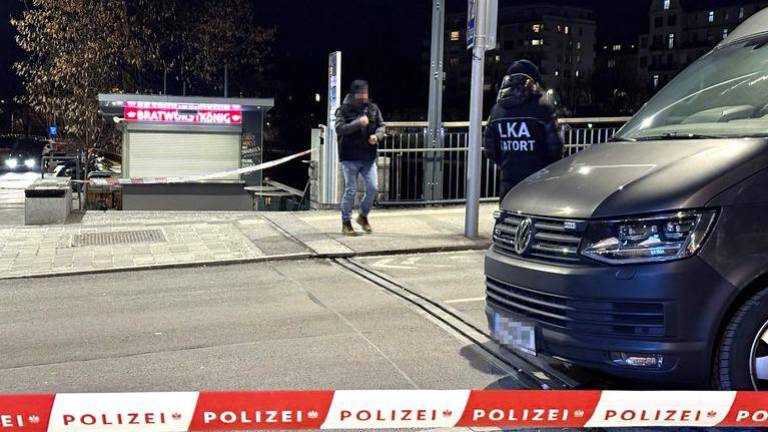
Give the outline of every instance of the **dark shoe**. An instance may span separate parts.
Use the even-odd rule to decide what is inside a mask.
[[[349,236],[356,236],[357,234],[352,225],[351,222],[347,221],[342,223],[342,234]]]
[[[356,221],[362,228],[366,233],[372,233],[372,228],[368,221],[368,220],[366,216],[359,215],[356,220]]]

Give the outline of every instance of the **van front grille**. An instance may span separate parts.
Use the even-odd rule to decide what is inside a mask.
[[[532,237],[530,245],[522,255],[540,259],[568,263],[578,263],[582,261],[578,253],[582,232],[578,232],[584,226],[583,222],[567,220],[536,218],[530,218],[532,225]],[[493,236],[495,250],[504,254],[518,256],[516,249],[516,235],[518,227],[527,217],[519,215],[501,214],[496,223]]]
[[[519,287],[490,278],[486,278],[486,293],[488,303],[500,309],[509,311],[538,323],[577,332],[615,336],[658,337],[667,336],[665,325],[664,305],[660,303],[617,302],[594,301],[587,299],[580,299],[554,295]]]

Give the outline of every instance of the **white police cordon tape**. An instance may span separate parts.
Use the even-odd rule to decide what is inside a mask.
[[[76,183],[82,183],[94,185],[141,184],[161,184],[184,183],[191,183],[212,180],[221,179],[238,175],[248,174],[272,168],[286,163],[290,161],[312,153],[313,149],[304,151],[271,161],[252,166],[241,168],[236,170],[226,171],[203,175],[187,176],[161,177],[127,178],[129,179],[103,178],[97,178],[83,181],[81,180],[72,180]]]
[[[415,428],[426,429],[464,427],[528,428],[532,429],[601,427],[620,428],[653,427],[736,427],[749,430],[768,427],[768,393],[748,391],[707,392],[702,391],[476,390],[318,390],[314,391],[242,391],[146,393],[118,393],[0,394],[0,430],[10,432],[208,432],[269,429],[292,430],[306,429],[371,430]]]

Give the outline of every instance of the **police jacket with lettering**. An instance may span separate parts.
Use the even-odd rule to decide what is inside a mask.
[[[370,135],[376,135],[380,143],[384,139],[386,126],[380,108],[374,102],[360,103],[356,102],[351,96],[347,95],[342,105],[337,109],[336,114],[335,128],[338,139],[340,161],[369,161],[377,158],[377,146],[369,143]],[[369,118],[369,125],[363,126],[360,122],[359,118],[364,115]]]
[[[541,94],[520,89],[520,91],[508,92],[492,109],[484,137],[484,148],[486,155],[500,167],[502,182],[514,185],[552,163],[562,158],[563,144],[557,129],[557,121],[554,107],[541,98]]]

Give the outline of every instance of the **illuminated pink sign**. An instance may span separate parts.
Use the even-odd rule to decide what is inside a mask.
[[[124,104],[124,117],[126,121],[139,122],[196,124],[227,125],[242,124],[242,106],[233,104],[206,104],[159,102],[143,102],[129,101]]]

